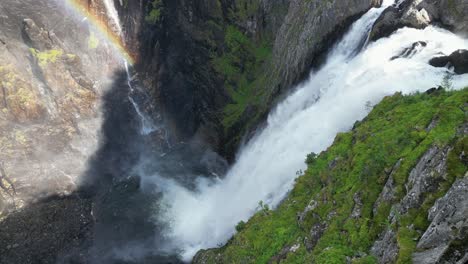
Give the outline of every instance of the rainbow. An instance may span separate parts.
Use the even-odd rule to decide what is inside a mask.
[[[135,64],[136,61],[129,51],[127,50],[121,37],[115,32],[109,26],[107,21],[104,21],[98,16],[89,10],[87,6],[79,0],[64,0],[65,4],[80,15],[86,18],[89,24],[93,26],[96,31],[110,44],[113,46],[118,53],[123,58],[131,65]]]

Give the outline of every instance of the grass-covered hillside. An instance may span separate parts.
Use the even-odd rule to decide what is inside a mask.
[[[294,188],[280,206],[274,210],[263,208],[246,223],[241,222],[237,227],[238,232],[224,247],[200,252],[195,258],[194,263],[400,263],[421,263],[421,259],[432,257],[431,253],[443,243],[443,251],[437,251],[438,260],[452,261],[464,256],[463,243],[468,242],[467,221],[452,225],[451,218],[460,213],[456,205],[464,196],[448,197],[455,213],[444,218],[437,226],[446,225],[451,228],[447,239],[429,241],[434,229],[431,224],[438,209],[434,207],[429,217],[428,213],[435,202],[461,181],[466,179],[468,142],[467,134],[468,88],[461,91],[442,91],[404,96],[399,93],[385,98],[377,105],[363,121],[357,123],[350,132],[339,134],[329,149],[317,155],[312,153],[307,158],[308,169],[297,180]],[[444,199],[437,204],[443,206]]]

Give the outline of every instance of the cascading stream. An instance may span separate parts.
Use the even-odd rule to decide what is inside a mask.
[[[126,73],[128,88],[129,86],[129,91],[128,98],[129,100],[132,104],[141,122],[141,126],[140,133],[143,135],[148,135],[157,130],[158,130],[158,128],[148,116],[141,111],[139,106],[136,102],[132,95],[135,91],[135,90],[132,84],[132,78],[127,61],[124,61],[124,65]]]
[[[120,37],[122,33],[122,29],[118,13],[115,7],[114,2],[113,0],[103,0],[106,11],[108,15],[111,20],[116,32]]]
[[[141,122],[141,129],[140,131],[141,135],[148,135],[159,129],[154,123],[140,108],[139,104],[135,100],[135,99],[132,95],[134,94],[135,90],[132,84],[132,78],[127,60],[124,59],[123,62],[126,74],[128,87],[129,87],[129,92],[128,99],[132,104]],[[114,28],[115,33],[122,39],[123,37],[123,33],[120,21],[117,10],[115,7],[113,0],[103,0],[104,5],[106,9],[106,12],[110,19]],[[120,1],[120,4],[123,5],[123,1]]]
[[[394,2],[386,0],[381,8],[373,8],[352,25],[351,29],[331,51],[325,64],[319,71],[313,72],[308,80],[300,86],[269,115],[267,127],[260,132],[240,151],[237,161],[222,180],[211,181],[200,177],[197,181],[197,191],[191,191],[173,181],[149,174],[145,180],[155,182],[163,192],[163,198],[160,202],[160,208],[164,208],[165,214],[158,214],[158,220],[167,223],[170,227],[166,235],[172,240],[173,244],[185,260],[190,260],[199,249],[214,247],[226,241],[234,232],[235,225],[241,220],[247,220],[258,208],[259,200],[275,208],[292,187],[297,176],[296,171],[305,169],[304,159],[309,152],[319,153],[331,145],[336,134],[350,129],[355,121],[363,118],[367,113],[366,104],[370,103],[375,104],[385,96],[401,90],[405,94],[420,91],[424,91],[441,83],[443,76],[447,74],[447,69],[431,67],[428,63],[429,59],[440,53],[449,54],[455,50],[468,47],[467,41],[445,30],[430,26],[423,30],[405,28],[399,30],[388,38],[384,38],[362,47],[373,24],[386,7]],[[428,45],[408,58],[390,59],[418,41],[425,41]],[[453,83],[454,87],[459,88],[468,85],[468,75],[454,76]]]

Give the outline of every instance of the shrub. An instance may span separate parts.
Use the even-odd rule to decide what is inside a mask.
[[[241,232],[246,226],[246,223],[244,221],[240,221],[236,226],[235,228],[237,232]]]

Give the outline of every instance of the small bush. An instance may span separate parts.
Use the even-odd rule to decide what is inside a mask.
[[[241,232],[246,226],[246,223],[244,221],[240,221],[236,226],[236,228],[235,226],[237,232]]]
[[[310,165],[311,164],[316,160],[317,156],[317,154],[313,152],[309,154],[308,154],[306,158],[306,164]]]
[[[151,3],[151,7],[152,7],[149,13],[145,18],[145,21],[150,24],[155,24],[159,22],[161,18],[162,12],[162,1],[160,0],[155,0]]]

